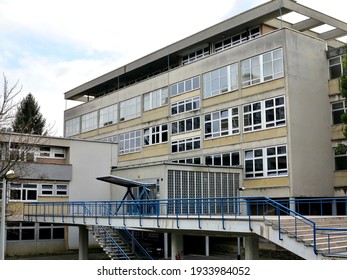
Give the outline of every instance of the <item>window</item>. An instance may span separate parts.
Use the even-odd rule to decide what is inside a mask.
[[[111,136],[104,138],[100,139],[100,141],[112,143],[118,143],[118,136],[116,135],[112,136]]]
[[[342,122],[342,116],[346,111],[346,102],[347,101],[344,100],[340,101],[332,103],[332,122],[334,125],[337,124],[341,124]]]
[[[144,111],[146,111],[160,107],[164,105],[168,104],[168,89],[166,86],[165,88],[159,89],[158,90],[147,93],[144,96]]]
[[[239,133],[239,119],[238,108],[236,107],[212,113],[205,115],[205,139],[231,135]]]
[[[203,97],[206,98],[214,96],[237,89],[238,87],[238,63],[234,63],[236,64],[229,65],[204,74],[203,77],[203,86],[204,84],[203,93]]]
[[[192,138],[188,138],[180,140],[174,141],[172,141],[171,148],[172,153],[176,153],[181,152],[196,150],[200,149],[200,145],[201,140],[200,137],[196,137]]]
[[[277,176],[283,176],[288,174],[287,165],[287,150],[286,146],[278,146],[276,147],[271,147],[252,150],[246,150],[244,154],[245,162],[245,177],[248,178],[266,177]]]
[[[193,117],[195,118],[190,118],[173,122],[171,124],[171,134],[175,135],[173,134],[183,133],[195,130],[200,129],[200,117]]]
[[[99,127],[103,127],[114,124],[118,122],[118,104],[114,104],[114,105],[106,107],[102,109],[100,109],[99,123]]]
[[[168,141],[168,125],[166,124],[162,124],[164,125],[161,125],[145,129],[144,130],[144,146],[152,145],[157,144],[163,143]]]
[[[42,223],[44,224],[40,224],[39,229],[39,240],[50,240],[55,239],[53,240],[60,239],[64,239],[65,234],[64,233],[65,231],[63,226],[58,226],[51,224],[46,224]]]
[[[276,49],[278,50],[271,51],[264,54],[247,59],[241,62],[242,87],[244,87],[283,77],[283,53],[282,49]]]
[[[84,132],[92,130],[97,129],[97,111],[95,111],[84,115],[82,115],[81,122],[81,132]]]
[[[240,153],[238,152],[230,152],[232,153],[217,154],[205,156],[205,165],[220,166],[230,166],[228,167],[235,166],[239,166],[240,164]]]
[[[338,153],[336,149],[334,158],[335,164],[335,169],[336,171],[343,170],[347,170],[347,152],[343,153],[339,152]]]
[[[343,56],[339,56],[334,58],[329,59],[329,65],[330,79],[333,79],[340,78],[340,77],[343,72]]]
[[[260,30],[259,26],[255,27],[254,27],[247,31],[234,35],[216,43],[215,44],[215,52],[218,52],[231,47],[242,43],[260,36]]]
[[[44,196],[67,196],[68,194],[68,185],[64,184],[42,184],[41,187],[41,195]]]
[[[176,160],[171,161],[174,163],[187,164],[194,164],[199,165],[201,164],[201,160],[200,157],[196,157],[192,158],[188,158]]]
[[[26,183],[22,184],[16,183],[11,183],[10,186],[10,200],[17,201],[36,201],[37,199],[38,193],[38,189],[37,184],[30,184]]]
[[[29,222],[8,222],[7,227],[7,240],[10,241],[20,241],[31,240],[35,240],[35,223]]]
[[[283,96],[281,97],[272,98],[266,100],[244,105],[243,108],[244,132],[248,132],[258,130],[275,127],[282,126],[286,125],[285,106],[285,100]]]
[[[200,97],[194,97],[189,99],[188,99],[177,102],[171,104],[171,115],[174,115],[183,113],[191,111],[198,110],[200,107]]]
[[[192,78],[171,85],[171,97],[178,95],[200,88],[200,76],[197,76]]]
[[[141,97],[139,96],[122,102],[120,104],[120,121],[124,121],[135,118],[139,117],[141,114]]]
[[[138,131],[128,132],[130,133],[121,134],[119,137],[119,153],[121,154],[125,154],[130,153],[137,152],[141,150],[141,133],[139,129]]]
[[[193,52],[187,55],[183,56],[183,65],[190,63],[203,58],[210,55],[210,51],[209,47],[205,47],[205,48],[200,49]]]
[[[77,117],[66,121],[65,124],[65,136],[68,137],[74,135],[76,135],[80,133],[80,119],[81,118]]]
[[[66,156],[66,151],[64,148],[56,147],[51,147],[45,146],[39,148],[39,157],[54,158],[65,158]]]

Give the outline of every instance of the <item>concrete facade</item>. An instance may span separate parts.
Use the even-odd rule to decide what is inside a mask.
[[[26,159],[30,154],[34,154],[30,161],[20,162],[12,167],[16,171],[17,177],[9,182],[9,200],[7,224],[7,242],[6,255],[20,255],[54,253],[79,248],[79,240],[78,227],[69,227],[62,225],[57,225],[22,222],[23,208],[23,202],[63,202],[81,200],[110,200],[110,187],[96,180],[98,176],[109,173],[116,162],[117,156],[117,145],[105,142],[50,137],[32,137],[26,138],[25,145],[33,142],[33,147],[26,151]],[[6,161],[6,154],[8,143],[17,141],[14,135],[1,135],[2,156],[1,160]],[[90,237],[90,246],[97,246],[96,242]],[[39,142],[34,139],[40,138]]]

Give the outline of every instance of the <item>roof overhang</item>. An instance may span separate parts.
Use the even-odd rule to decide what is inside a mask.
[[[116,185],[129,188],[143,187],[147,188],[156,187],[156,184],[150,183],[145,183],[129,179],[126,179],[118,176],[108,175],[110,176],[106,176],[95,178],[98,180],[102,181]]]
[[[210,39],[221,39],[224,33],[232,31],[240,32],[245,28],[262,24],[267,24],[276,28],[286,27],[294,29],[317,37],[326,40],[330,46],[336,48],[345,44],[337,39],[347,35],[347,23],[341,21],[302,5],[292,0],[273,0],[237,15],[188,37],[150,54],[92,80],[64,93],[66,100],[78,100],[84,96],[96,96],[119,81],[119,77],[139,72],[146,67],[166,59],[169,60],[169,56],[180,54],[190,47],[203,44],[212,40]],[[282,19],[283,16],[292,12],[295,12],[307,18],[301,22],[291,23],[287,22]],[[335,29],[320,34],[312,31],[311,29],[324,24],[332,27]]]

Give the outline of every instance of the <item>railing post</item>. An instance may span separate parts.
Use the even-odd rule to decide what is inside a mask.
[[[200,199],[198,198],[195,200],[198,202],[196,203],[197,205],[198,222],[198,226],[200,230],[201,229],[201,225],[200,212]]]
[[[221,198],[221,207],[222,221],[222,225],[224,231],[225,229],[225,222],[224,215],[223,202],[223,198]]]
[[[317,256],[317,252],[316,237],[316,224],[314,221],[313,226],[313,244],[314,242],[313,246],[314,248],[314,252]]]
[[[278,205],[276,205],[276,211],[278,218],[278,231],[279,237],[278,235],[279,240],[283,240],[281,237],[281,226],[280,211],[280,207],[279,209]]]

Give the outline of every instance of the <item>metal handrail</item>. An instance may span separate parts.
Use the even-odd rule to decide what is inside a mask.
[[[130,260],[130,259],[126,253],[124,251],[114,239],[105,228],[106,227],[101,226],[97,226],[103,230],[103,233],[105,237],[105,243],[106,245],[106,241],[111,241],[114,246],[116,247],[118,252],[122,255],[123,255],[126,260]],[[117,254],[118,253],[114,253],[114,255],[118,260],[119,258]]]
[[[318,255],[316,234],[322,230],[316,227],[316,223],[305,216],[289,208],[277,201],[263,196],[257,197],[229,197],[207,198],[190,198],[150,200],[114,201],[92,201],[56,203],[52,202],[34,202],[24,204],[24,216],[33,217],[37,222],[38,216],[45,217],[59,215],[59,210],[62,211],[61,216],[82,217],[85,224],[87,217],[94,217],[97,224],[99,217],[107,217],[110,225],[110,219],[116,217],[122,218],[124,227],[126,227],[126,219],[129,217],[138,218],[141,227],[142,219],[146,217],[152,217],[157,219],[157,225],[159,228],[159,220],[165,217],[175,218],[176,222],[176,227],[180,228],[180,219],[187,217],[195,217],[201,230],[201,219],[206,216],[219,218],[224,230],[226,219],[239,218],[243,214],[248,220],[250,232],[252,229],[252,216],[260,216],[278,228],[278,239],[282,238],[281,234],[285,232],[308,245],[312,246],[298,235],[298,226],[301,224],[309,225],[312,229],[313,236],[313,250]],[[282,216],[291,216],[294,220],[294,230],[290,230],[282,226]],[[326,198],[321,201],[326,201],[339,198]],[[246,213],[240,213],[243,206],[246,210]],[[342,202],[347,202],[346,198],[340,198]],[[275,216],[277,222],[269,218]],[[276,213],[270,213],[273,209]],[[81,206],[84,211],[80,212]],[[61,209],[57,206],[60,205]]]

